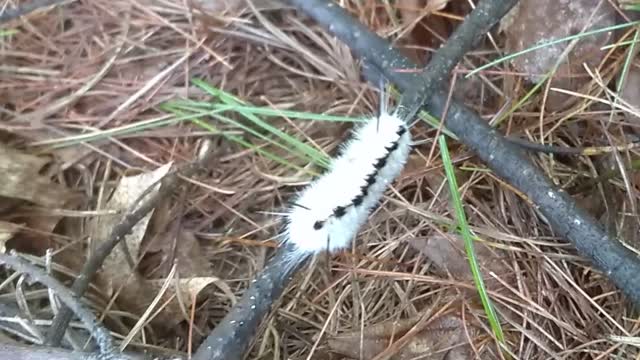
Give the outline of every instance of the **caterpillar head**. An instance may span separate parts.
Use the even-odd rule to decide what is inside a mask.
[[[296,206],[291,211],[288,216],[288,226],[286,234],[286,241],[295,244],[296,251],[310,254],[317,253],[335,248],[334,238],[331,229],[333,224],[332,219],[319,216],[318,212],[307,208]]]

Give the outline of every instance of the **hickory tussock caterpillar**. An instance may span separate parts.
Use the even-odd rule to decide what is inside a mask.
[[[369,119],[362,125],[354,129],[352,137],[342,145],[340,153],[331,163],[327,172],[315,180],[293,199],[291,207],[286,215],[286,223],[282,241],[293,245],[292,262],[302,261],[312,254],[327,250],[331,252],[342,249],[348,246],[379,201],[386,189],[400,173],[406,163],[411,147],[411,140],[409,128],[400,114],[399,108],[392,113],[388,113],[382,99],[380,114]]]

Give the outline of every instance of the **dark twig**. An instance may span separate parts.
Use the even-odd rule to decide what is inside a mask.
[[[272,303],[278,299],[286,287],[297,268],[287,265],[289,249],[285,246],[278,249],[276,254],[262,272],[253,281],[241,299],[200,346],[192,359],[197,360],[228,360],[240,358],[250,346],[261,322],[272,307]],[[487,6],[483,4],[469,15],[470,24],[461,28],[476,34],[470,39],[463,36],[453,36],[460,44],[448,42],[434,57],[433,64],[424,72],[431,82],[444,82],[450,71],[475,41],[479,39],[508,9],[501,11],[488,11]],[[395,67],[405,69],[411,67],[410,62],[399,55],[392,59],[388,56],[389,44],[378,38],[384,49],[375,46],[365,59],[377,68],[382,66],[382,61],[374,59],[381,54],[394,61],[383,65],[391,68]],[[408,110],[407,117],[412,118],[416,102],[435,90],[424,87],[422,91],[404,92],[411,95],[401,101]],[[355,24],[351,31],[369,36],[370,30],[350,20],[348,25]],[[302,7],[315,7],[318,2],[301,0],[291,2]],[[338,14],[335,25],[344,27],[346,23],[341,23],[343,16]],[[322,6],[327,7],[327,2],[320,2]]]
[[[389,42],[373,33],[365,26],[357,21],[342,8],[331,0],[287,0],[293,5],[312,18],[349,46],[351,50],[367,64],[372,66],[379,70],[383,75],[401,88],[406,96],[411,94],[425,98],[431,97],[435,91],[443,87],[446,83],[451,71],[467,52],[471,50],[476,44],[518,1],[510,0],[482,1],[464,20],[446,42],[433,56],[432,60],[422,72],[405,71],[419,69],[417,65],[394,49]]]
[[[572,147],[542,144],[533,142],[513,136],[506,136],[506,140],[527,150],[534,152],[563,155],[583,155],[596,148],[609,147],[607,146],[602,146],[586,147],[582,146],[578,147]],[[633,141],[624,146],[624,148],[629,149],[640,146],[640,141]]]
[[[467,53],[472,50],[491,28],[506,15],[509,10],[519,1],[517,0],[483,0],[476,7],[464,20],[456,29],[441,48],[434,54],[432,59],[420,75],[423,79],[421,89],[417,90],[419,95],[426,99],[432,96],[434,92],[443,87],[447,82],[451,72],[463,57]],[[291,1],[294,3],[300,4],[305,3],[300,1]],[[405,58],[405,62],[410,61]]]
[[[640,272],[640,259],[619,241],[609,236],[592,216],[578,206],[568,194],[554,186],[536,166],[528,159],[520,148],[507,140],[469,108],[456,102],[450,102],[445,121],[446,127],[456,135],[460,141],[473,150],[496,174],[528,196],[555,232],[571,242],[581,254],[592,261],[594,266],[604,272],[636,305],[640,305],[640,282],[635,280]],[[420,75],[395,70],[398,69],[413,69],[417,66],[393,49],[388,42],[371,32],[331,1],[323,0],[289,0],[326,29],[331,32],[351,48],[353,52],[371,62],[404,92],[410,92],[416,89],[429,89]],[[446,94],[441,92],[426,97],[425,109],[435,116],[441,116],[445,110]],[[514,4],[515,0],[495,1],[484,0],[481,5],[501,7],[507,3]],[[468,33],[468,37],[474,37],[478,34]]]
[[[23,360],[101,360],[98,354],[84,352],[80,352],[57,348],[45,347],[33,345],[29,346],[23,345],[0,343],[0,359]],[[180,357],[168,356],[159,356],[151,354],[127,354],[121,356],[121,360],[184,360]]]
[[[211,159],[213,151],[207,151],[204,156],[197,161],[169,174],[162,180],[160,189],[154,195],[144,202],[134,211],[129,212],[123,219],[123,220],[112,229],[108,240],[100,243],[100,245],[85,263],[80,273],[73,283],[71,289],[75,295],[80,296],[88,289],[91,280],[115,246],[123,240],[127,234],[129,234],[134,226],[151,212],[160,202],[168,197],[175,189],[179,183],[179,177],[189,177],[204,166]],[[58,346],[71,319],[72,315],[71,311],[67,307],[62,307],[54,319],[51,327],[47,335],[46,344],[50,346]]]
[[[24,318],[24,314],[17,305],[10,303],[0,303],[0,316],[3,320],[0,320],[0,329],[8,333],[12,333],[21,338],[28,338],[30,331],[26,329],[22,322],[16,323],[7,319],[17,319]],[[91,335],[85,331],[74,331],[74,340],[78,343],[84,343],[91,347],[91,349],[96,348],[94,343],[89,344]],[[31,325],[36,327],[36,330],[43,334],[48,330],[49,326],[47,325]],[[68,342],[63,339],[62,346],[68,348],[74,347],[72,343]],[[0,356],[0,360],[4,357]]]
[[[278,300],[290,281],[294,273],[304,262],[291,263],[291,245],[284,245],[279,248],[258,276],[254,278],[240,300],[222,320],[219,325],[215,328],[198,348],[192,359],[197,360],[237,360],[243,358],[245,352],[249,347],[260,327],[262,320],[270,311],[274,303]]]
[[[85,308],[80,302],[78,297],[74,296],[68,289],[57,280],[53,278],[40,269],[18,257],[15,252],[11,255],[0,253],[0,262],[17,271],[26,274],[34,280],[52,289],[64,304],[71,309],[76,316],[85,324],[95,338],[100,350],[100,358],[105,360],[110,359],[122,359],[113,345],[111,337],[109,333],[104,327],[100,325],[93,313]]]
[[[2,24],[31,13],[39,9],[50,6],[51,6],[60,4],[68,0],[34,0],[29,3],[15,8],[5,9],[0,15],[0,24]]]
[[[96,354],[92,353],[78,352],[64,349],[35,346],[36,345],[28,346],[12,345],[10,344],[0,343],[0,358],[4,359],[21,360],[49,360],[53,359],[60,360],[97,360],[98,358]],[[130,360],[134,360],[132,357]]]

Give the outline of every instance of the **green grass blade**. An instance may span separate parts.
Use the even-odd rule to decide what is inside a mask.
[[[195,113],[182,116],[177,116],[167,119],[166,118],[145,120],[105,130],[97,130],[82,134],[75,135],[54,139],[39,141],[32,144],[34,146],[50,145],[50,149],[55,149],[62,148],[88,142],[103,140],[107,138],[114,138],[120,136],[136,133],[141,131],[153,129],[161,127],[173,125],[180,122],[190,120],[196,117],[201,117],[210,114],[211,110],[207,112]]]
[[[436,129],[440,128],[441,119],[438,118],[425,111],[420,111],[418,114],[419,118],[423,121],[428,124],[432,127]],[[458,140],[457,136],[450,131],[445,127],[442,127],[442,133],[446,135],[455,140]]]
[[[279,117],[285,117],[293,119],[312,121],[335,122],[362,122],[364,118],[320,114],[305,112],[286,110],[282,110],[265,107],[246,106],[242,106],[213,103],[203,102],[198,102],[190,100],[172,100],[166,104],[189,111],[211,110],[247,112],[256,115]]]
[[[458,223],[464,242],[466,251],[474,281],[477,289],[485,312],[487,316],[492,330],[495,336],[500,343],[504,344],[504,335],[497,315],[493,307],[489,297],[483,280],[475,253],[473,242],[473,237],[470,230],[463,207],[453,166],[448,150],[445,136],[439,135],[439,143],[445,170]]]
[[[493,122],[492,126],[497,128],[500,124],[523,105],[544,85],[556,71],[555,67],[550,71],[536,84],[515,104],[507,111],[502,114]]]
[[[288,152],[293,153],[297,156],[301,158],[305,158],[305,154],[290,148],[283,144],[261,133],[230,118],[221,115],[213,114],[208,114],[214,118],[237,127],[256,137],[265,141]]]
[[[15,29],[0,29],[0,37],[3,37],[13,35],[19,32]]]
[[[216,127],[197,117],[189,118],[193,123],[206,130],[214,134],[218,134],[224,137],[228,140],[236,143],[248,149],[255,151],[269,159],[291,168],[308,173],[312,176],[316,176],[319,174],[311,170],[305,169],[290,162],[276,155],[264,150],[257,146],[245,141],[242,137],[225,133],[216,128]],[[186,114],[182,113],[178,110],[173,109],[172,112],[177,116],[186,116]]]
[[[621,0],[620,3],[621,3],[621,7],[623,10],[640,11],[640,1],[638,0]]]
[[[468,78],[483,70],[527,53],[535,51],[545,47],[555,45],[561,43],[588,36],[611,31],[628,27],[640,24],[640,21],[628,22],[630,23],[619,24],[603,28],[596,29],[579,34],[569,36],[542,43],[526,49],[505,56],[481,66],[468,73],[465,77]]]
[[[281,139],[291,147],[288,149],[325,168],[329,167],[329,156],[320,149],[317,149],[302,142],[296,138],[273,126],[251,113],[243,110],[239,107],[246,104],[242,100],[228,93],[214,87],[198,79],[193,79],[194,84],[210,94],[218,98],[228,105],[237,105],[232,110],[240,114],[257,126]]]
[[[604,50],[608,50],[608,49],[621,47],[629,45],[637,44],[639,42],[636,40],[627,40],[625,41],[624,41],[608,45],[604,46],[599,49]]]
[[[618,94],[620,94],[623,85],[630,69],[635,53],[635,49],[640,38],[639,33],[640,35],[640,29],[636,29],[633,39],[633,43],[628,48],[623,67],[620,80],[617,85],[616,89]],[[618,100],[616,97],[616,102]]]

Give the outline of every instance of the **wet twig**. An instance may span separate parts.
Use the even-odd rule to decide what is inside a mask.
[[[198,348],[192,359],[197,360],[235,360],[242,359],[257,333],[265,318],[288,285],[293,275],[305,262],[300,260],[294,267],[289,263],[290,259],[291,244],[280,247],[259,274],[254,278],[242,297],[231,310]]]
[[[108,360],[124,359],[113,345],[112,339],[109,333],[97,320],[94,314],[83,306],[77,296],[74,296],[68,288],[42,270],[20,258],[13,251],[12,255],[0,253],[0,262],[20,273],[27,275],[32,279],[46,286],[55,292],[57,297],[83,322],[97,342],[100,352],[99,359]]]
[[[99,354],[74,351],[64,349],[31,345],[25,345],[0,343],[0,359],[23,360],[100,360]],[[186,358],[175,356],[161,356],[150,354],[130,354],[126,353],[121,355],[121,360],[185,360]]]

